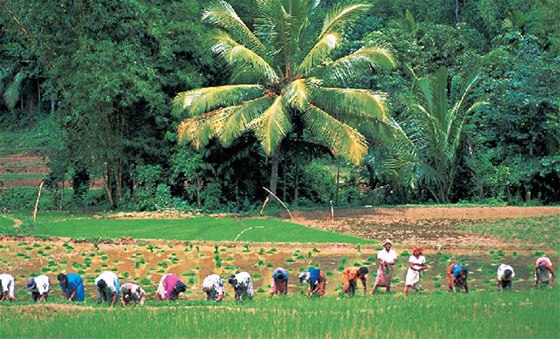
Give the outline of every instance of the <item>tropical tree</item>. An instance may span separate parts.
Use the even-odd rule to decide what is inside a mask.
[[[415,100],[410,103],[410,112],[407,132],[415,144],[419,165],[421,169],[425,186],[439,203],[446,203],[450,201],[450,194],[457,171],[458,159],[458,152],[463,134],[463,127],[470,113],[485,102],[480,101],[469,103],[469,95],[480,77],[475,74],[462,83],[459,76],[451,79],[451,89],[448,91],[448,72],[446,68],[441,68],[432,76],[428,76],[414,80]]]
[[[362,75],[378,67],[391,68],[395,65],[394,57],[388,50],[376,47],[364,47],[333,59],[333,51],[341,49],[345,31],[361,16],[371,9],[371,5],[358,3],[329,7],[325,14],[316,0],[257,0],[253,31],[244,23],[228,3],[221,1],[211,6],[203,12],[202,20],[218,29],[213,36],[213,50],[231,69],[231,77],[228,85],[195,89],[180,93],[175,97],[174,106],[180,112],[186,112],[186,117],[178,127],[179,143],[190,142],[197,150],[205,146],[215,137],[225,148],[245,132],[253,132],[267,156],[271,156],[270,190],[275,193],[278,179],[278,167],[282,141],[293,131],[325,146],[358,165],[367,153],[368,143],[359,129],[388,133],[395,125],[390,118],[385,104],[386,94],[366,89],[345,88],[344,84],[348,79]],[[320,14],[324,14],[322,25],[313,24]]]

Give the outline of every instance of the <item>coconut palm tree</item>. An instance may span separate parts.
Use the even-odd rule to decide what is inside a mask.
[[[463,134],[463,126],[470,113],[477,108],[486,103],[482,101],[471,102],[468,97],[480,77],[476,74],[472,75],[465,81],[461,82],[458,76],[451,80],[452,88],[448,92],[448,72],[446,68],[441,68],[432,76],[414,79],[413,88],[415,92],[415,100],[410,103],[410,118],[407,124],[407,133],[415,145],[419,164],[426,187],[439,203],[448,203],[457,169],[457,156]]]
[[[242,134],[249,131],[254,133],[266,154],[271,157],[270,190],[275,193],[278,176],[279,155],[282,141],[291,132],[305,133],[306,137],[326,146],[358,165],[367,153],[368,144],[364,135],[356,128],[365,128],[379,132],[386,132],[396,125],[389,117],[385,102],[386,94],[365,89],[337,87],[346,81],[378,67],[395,67],[395,61],[390,51],[375,47],[364,47],[351,53],[335,58],[330,58],[335,50],[341,46],[346,29],[370,9],[371,5],[355,3],[331,8],[325,14],[321,26],[312,23],[322,9],[317,0],[257,0],[255,11],[254,30],[250,30],[227,2],[221,1],[203,11],[202,21],[218,29],[214,35],[212,51],[225,60],[231,71],[230,85],[201,88],[179,93],[174,100],[174,107],[187,115],[178,128],[179,143],[189,142],[196,148],[204,147],[213,137],[226,147]]]

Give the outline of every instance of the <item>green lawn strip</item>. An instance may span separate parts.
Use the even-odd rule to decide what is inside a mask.
[[[50,236],[59,236],[77,238],[116,238],[127,237],[147,239],[191,240],[210,241],[230,241],[234,240],[252,242],[312,242],[369,243],[366,239],[315,229],[276,219],[265,219],[257,218],[251,219],[215,218],[203,216],[177,220],[163,219],[141,219],[137,220],[125,219],[87,219],[56,221],[39,223],[37,227],[37,235]]]
[[[19,180],[20,180],[43,179],[47,177],[48,174],[36,173],[0,173],[0,180],[4,181]]]
[[[14,225],[14,221],[11,219],[1,216],[0,217],[0,229],[7,227],[10,227]]]
[[[408,298],[384,295],[350,298],[329,297],[310,300],[300,295],[291,295],[287,298],[261,299],[239,303],[228,300],[220,304],[201,302],[149,302],[148,306],[159,305],[155,307],[117,308],[111,311],[97,307],[93,310],[71,310],[51,312],[38,308],[32,312],[12,312],[12,306],[0,306],[0,337],[6,338],[65,337],[127,338],[164,337],[204,337],[243,338],[252,337],[297,338],[325,337],[344,338],[367,337],[402,338],[406,337],[433,338],[555,338],[560,325],[560,309],[557,304],[560,294],[559,290],[544,289],[521,292],[500,293],[492,292],[472,293],[468,295],[443,293],[428,295],[412,295]],[[188,305],[197,307],[180,307]]]
[[[560,215],[555,216],[531,217],[515,219],[502,219],[494,221],[487,221],[467,226],[463,225],[457,227],[458,229],[470,232],[482,234],[489,234],[497,236],[505,240],[513,241],[525,241],[536,244],[543,244],[549,247],[555,248],[560,246],[560,239],[557,234],[560,234]]]

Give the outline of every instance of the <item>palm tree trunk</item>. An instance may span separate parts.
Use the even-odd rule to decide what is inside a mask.
[[[278,182],[278,171],[279,163],[280,147],[277,148],[272,156],[271,166],[270,185],[270,191],[274,194],[276,195],[277,186]]]

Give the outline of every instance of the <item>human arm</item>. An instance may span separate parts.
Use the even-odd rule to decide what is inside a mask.
[[[114,292],[112,293],[111,306],[111,307],[115,307],[114,306],[117,300],[117,294],[118,293]]]
[[[364,293],[365,294],[367,294],[367,278],[365,277],[364,276],[361,280],[362,282]]]
[[[319,289],[319,283],[317,282],[313,285],[311,285],[310,290],[308,294],[309,297],[312,297],[314,293],[315,294]]]

